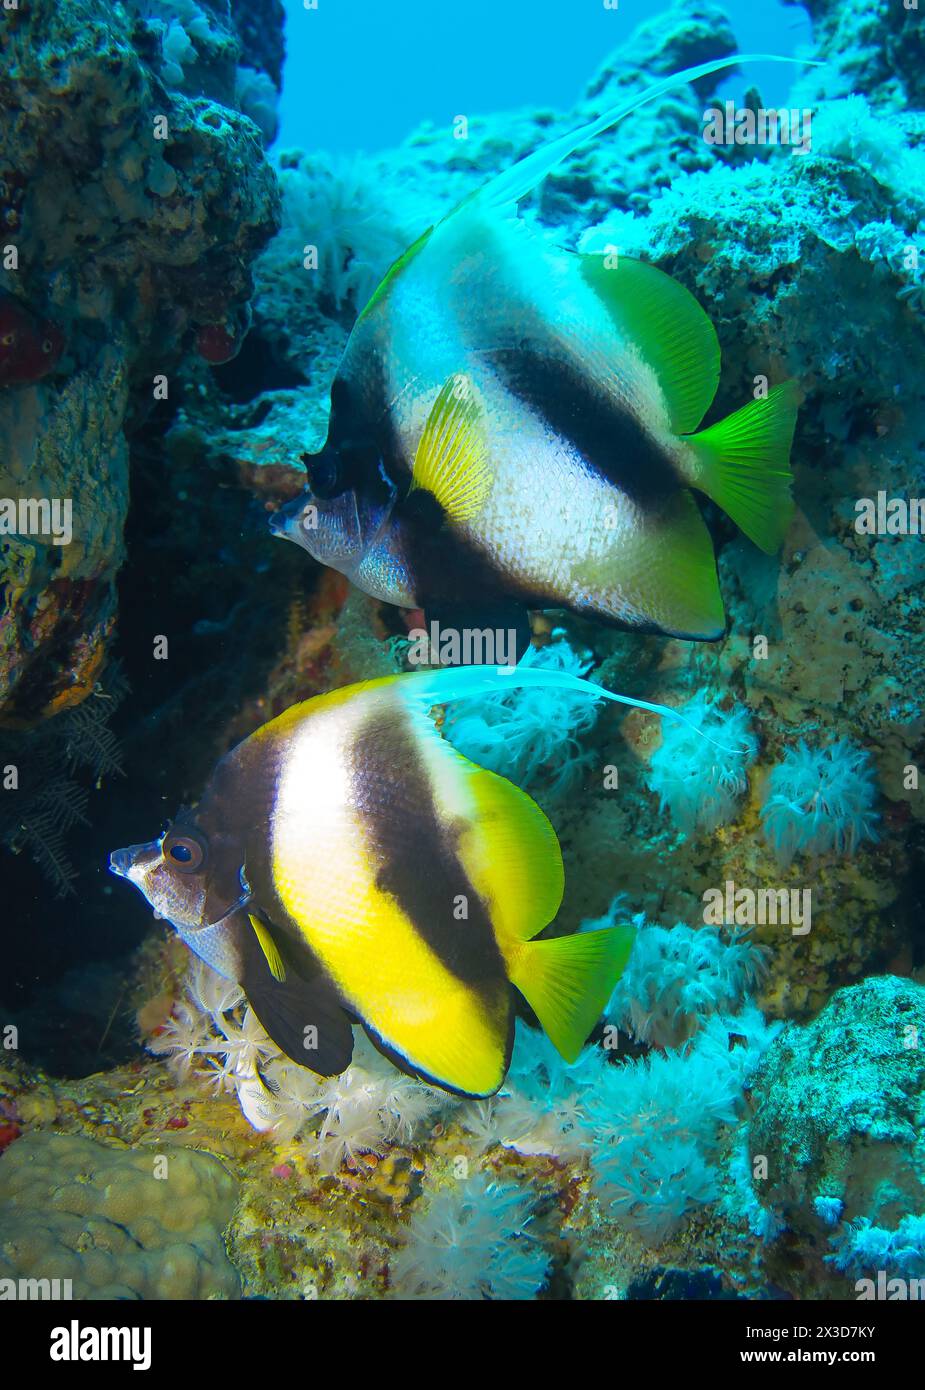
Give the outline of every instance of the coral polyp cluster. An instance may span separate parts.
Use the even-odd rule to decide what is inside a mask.
[[[412,1218],[406,1239],[393,1262],[394,1296],[419,1299],[468,1300],[483,1298],[514,1300],[534,1297],[545,1283],[550,1261],[549,1253],[530,1229],[535,1205],[527,1192],[513,1185],[496,1183],[482,1173],[423,1197],[424,1211]]]
[[[661,744],[652,755],[649,765],[649,786],[659,796],[660,810],[667,809],[680,828],[689,833],[695,830],[710,832],[730,820],[748,787],[747,770],[755,761],[758,745],[747,710],[739,708],[723,710],[716,692],[701,689],[679,709],[686,723],[666,721]]]
[[[629,963],[606,1008],[606,1016],[631,1037],[660,1046],[674,1046],[685,1040],[705,1017],[734,1008],[745,996],[752,995],[767,972],[767,953],[739,928],[733,927],[724,935],[712,925],[692,928],[680,922],[670,929],[647,923],[643,914],[635,919],[637,930]],[[617,916],[620,899],[614,901],[605,920],[612,920]]]
[[[355,1036],[353,1063],[340,1075],[325,1080],[286,1058],[268,1036],[238,986],[225,980],[197,958],[191,967],[183,997],[175,1003],[167,1019],[155,1029],[146,1046],[163,1059],[180,1081],[191,1077],[218,1092],[234,1095],[249,1123],[280,1141],[302,1136],[307,1154],[332,1173],[362,1153],[382,1152],[391,1141],[411,1142],[444,1102],[440,1094],[401,1073],[384,1061],[358,1030]]]
[[[785,752],[784,759],[770,772],[761,813],[764,834],[780,862],[788,865],[796,854],[853,854],[860,842],[877,839],[876,823],[880,816],[874,809],[878,795],[868,754],[845,738],[821,748],[810,748],[803,740]]]
[[[581,739],[594,726],[597,716],[596,704],[584,694],[553,689],[527,688],[454,703],[448,707],[445,728],[447,737],[458,750],[480,765],[502,773],[527,789],[543,789],[548,797],[556,798],[576,788],[594,758]],[[544,647],[530,647],[521,663],[582,676],[590,670],[590,658],[577,651],[561,636]]]

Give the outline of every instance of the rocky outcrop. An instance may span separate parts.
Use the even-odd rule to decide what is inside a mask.
[[[255,124],[232,107],[240,45],[233,27],[201,12],[182,46],[175,16],[158,18],[96,0],[38,0],[18,10],[6,10],[0,103],[6,115],[0,137],[0,294],[15,311],[41,315],[62,333],[65,347],[51,373],[0,387],[0,497],[70,500],[73,537],[59,545],[46,532],[20,527],[0,538],[0,583],[5,597],[0,619],[0,720],[27,723],[81,700],[95,684],[116,615],[115,578],[123,559],[122,531],[128,504],[127,433],[173,390],[185,360],[198,352],[212,362],[233,352],[248,324],[252,260],[278,226],[278,190]],[[222,95],[187,94],[171,84],[188,79],[198,63],[202,70],[194,89]],[[196,61],[184,71],[175,59],[181,54]]]

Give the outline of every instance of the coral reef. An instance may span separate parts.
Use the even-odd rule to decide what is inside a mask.
[[[75,1299],[143,1299],[236,1297],[238,1278],[226,1255],[221,1234],[233,1212],[237,1185],[221,1163],[206,1154],[179,1147],[128,1150],[105,1145],[85,1137],[44,1132],[24,1136],[11,1147],[0,1168],[0,1277],[40,1276],[46,1280],[70,1280]]]
[[[914,7],[903,6],[894,11],[886,0],[843,0],[809,0],[805,5],[813,21],[815,46],[826,66],[804,78],[799,94],[801,101],[842,95],[853,90],[865,92],[886,108],[921,107],[925,96],[923,37]],[[787,3],[803,3],[803,0],[787,0]]]
[[[789,1025],[770,1047],[752,1084],[754,1109],[747,1138],[750,1161],[767,1160],[751,1183],[756,1198],[783,1226],[801,1235],[802,1264],[797,1286],[808,1289],[821,1279],[835,1296],[846,1296],[845,1282],[834,1279],[832,1269],[868,1275],[887,1268],[925,1278],[925,1254],[921,1246],[922,1217],[925,1212],[925,1155],[922,1144],[925,1067],[921,1043],[925,1028],[925,987],[893,976],[876,976],[836,993],[814,1021],[802,1027]]]
[[[7,536],[0,561],[5,597],[0,623],[0,714],[27,723],[86,698],[100,669],[116,615],[115,577],[124,557],[122,534],[128,506],[127,434],[169,391],[200,330],[220,324],[233,340],[247,323],[251,261],[277,227],[279,194],[254,124],[233,109],[236,35],[190,0],[174,7],[179,18],[134,24],[130,11],[89,0],[41,1],[4,13],[4,60],[0,73],[0,101],[7,115],[0,140],[0,193],[3,202],[4,250],[0,289],[28,304],[43,306],[65,336],[65,353],[52,375],[31,385],[9,387],[0,394],[0,476],[5,496],[69,500],[74,507],[73,540],[60,546],[47,534]],[[179,57],[202,45],[221,97],[189,96],[170,86]],[[167,37],[180,31],[186,37],[179,47]],[[219,81],[224,64],[230,86]]]
[[[924,172],[922,28],[913,11],[875,2],[810,0],[819,67],[800,75],[789,100],[814,107],[811,149],[708,146],[700,134],[716,80],[665,97],[563,164],[525,204],[535,231],[568,248],[639,256],[677,277],[708,311],[723,349],[716,418],[774,382],[795,377],[803,395],[794,452],[796,514],[781,557],[763,557],[706,503],[729,627],[722,641],[700,645],[536,615],[528,661],[586,675],[603,686],[679,709],[697,728],[575,696],[523,690],[446,707],[440,728],[461,752],[526,787],[548,814],[563,846],[567,892],[553,932],[635,922],[632,958],[584,1052],[568,1065],[526,1016],[518,1018],[510,1071],[496,1097],[466,1102],[401,1074],[357,1032],[351,1067],[325,1080],[284,1058],[240,995],[130,907],[94,898],[95,958],[69,935],[59,978],[2,1006],[22,1042],[0,1058],[0,1272],[72,1278],[79,1297],[458,1298],[851,1297],[858,1279],[925,1276],[921,912],[925,635],[921,537],[858,529],[859,500],[921,491]],[[339,684],[405,669],[412,617],[386,610],[267,536],[266,514],[303,485],[302,453],[324,442],[330,384],[352,324],[388,263],[457,201],[520,156],[662,74],[736,49],[724,11],[700,0],[648,19],[588,83],[575,108],[473,116],[465,142],[432,123],[378,157],[294,150],[268,158],[283,65],[279,1],[135,0],[104,11],[96,0],[38,0],[4,16],[0,201],[19,266],[0,270],[0,293],[63,336],[48,370],[0,386],[0,492],[75,499],[72,544],[31,536],[0,539],[0,768],[23,764],[20,799],[0,804],[0,841],[34,855],[63,889],[82,863],[61,832],[86,835],[79,915],[117,823],[150,827],[152,807],[194,800],[219,754],[287,705]],[[708,923],[707,892],[812,893],[812,930],[780,918]],[[75,993],[91,999],[71,1074],[44,1072],[46,1029],[71,1026]],[[124,558],[118,645],[138,700],[116,711],[112,686],[117,576]],[[151,673],[151,637],[170,631],[171,668]],[[126,800],[92,793],[126,763]]]
[[[0,731],[0,765],[4,770],[5,791],[16,791],[0,801],[0,845],[16,854],[25,848],[42,869],[58,897],[72,893],[76,871],[67,854],[66,832],[78,821],[85,821],[90,794],[85,782],[92,779],[98,791],[103,779],[122,774],[121,753],[110,720],[128,691],[117,664],[112,663],[88,700],[45,721],[30,733]],[[15,786],[11,779],[15,769]]]

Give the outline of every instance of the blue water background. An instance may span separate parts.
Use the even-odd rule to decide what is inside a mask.
[[[530,106],[570,109],[599,65],[625,41],[640,21],[667,8],[653,0],[621,0],[617,10],[605,9],[603,0],[318,0],[318,10],[306,10],[301,0],[285,0],[288,55],[277,149],[378,150],[396,145],[424,118],[449,128],[456,114],[479,115]],[[770,0],[746,4],[730,5],[730,21],[741,51],[793,54],[810,38],[811,24],[803,9]],[[721,95],[740,100],[750,85],[757,85],[766,106],[784,104],[793,75],[787,67],[768,64],[751,66],[722,85]]]

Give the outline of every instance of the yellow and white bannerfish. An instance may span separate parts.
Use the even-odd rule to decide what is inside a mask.
[[[785,381],[722,420],[701,428],[720,381],[720,348],[713,326],[689,290],[653,266],[628,257],[580,255],[552,245],[516,216],[517,203],[565,157],[655,97],[753,57],[736,57],[705,63],[662,80],[588,124],[547,144],[491,180],[417,240],[391,268],[354,326],[332,389],[328,442],[306,461],[309,489],[270,519],[273,533],[296,542],[377,599],[408,608],[503,602],[527,609],[568,609],[632,629],[716,640],[726,626],[711,538],[691,489],[712,498],[758,546],[777,550],[792,518],[789,457],[798,400],[794,383]]]
[[[520,685],[555,686],[674,714],[615,694],[563,672],[537,667],[481,667],[389,677],[333,691],[293,707],[255,732],[220,760],[196,808],[184,811],[158,840],[112,853],[109,867],[138,887],[153,908],[209,966],[240,983],[267,1032],[293,1060],[325,1076],[341,1072],[351,1060],[353,1021],[360,1020],[376,1045],[405,1069],[446,1089],[478,1097],[495,1093],[506,1074],[513,1035],[513,986],[522,994],[564,1059],[574,1060],[593,1029],[629,955],[633,937],[631,926],[539,939],[558,911],[565,881],[557,836],[543,812],[520,788],[460,755],[441,735],[427,711],[444,701]]]

